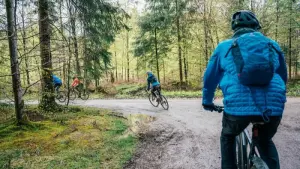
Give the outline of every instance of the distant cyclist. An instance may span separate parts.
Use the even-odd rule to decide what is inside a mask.
[[[158,91],[159,95],[161,91],[161,87],[159,82],[156,77],[155,77],[151,71],[147,71],[147,89],[148,91],[152,88],[151,92],[154,96],[154,92],[157,91]]]
[[[277,42],[266,37],[258,31],[261,27],[255,15],[251,11],[243,10],[233,14],[231,26],[234,33],[233,37],[220,43],[215,50],[211,57],[204,76],[203,99],[202,104],[205,110],[213,111],[215,107],[213,103],[214,93],[218,84],[219,84],[224,96],[224,111],[222,123],[221,144],[222,169],[237,169],[236,161],[235,137],[241,133],[251,122],[266,122],[259,129],[259,138],[258,149],[262,159],[264,160],[270,169],[280,169],[278,154],[274,143],[272,139],[276,132],[282,117],[286,100],[286,94],[287,70],[284,55]]]
[[[57,94],[58,92],[59,94],[59,89],[62,85],[62,80],[57,76],[53,74],[52,75],[52,76],[54,88]]]
[[[73,81],[71,86],[73,87],[71,88],[75,88],[78,92],[80,98],[81,95],[81,91],[83,90],[83,85],[79,78],[78,79],[78,75],[76,75],[73,77]]]

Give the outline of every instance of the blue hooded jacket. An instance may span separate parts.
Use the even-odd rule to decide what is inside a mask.
[[[152,73],[148,73],[147,83],[147,85],[148,83],[147,88],[150,89],[150,83],[152,86],[153,87],[160,85],[160,84],[157,79]]]
[[[56,75],[52,75],[53,80],[53,84],[62,84],[62,80],[58,77]]]
[[[224,106],[224,110],[227,114],[239,116],[243,116],[262,115],[262,113],[259,109],[258,106],[262,108],[271,110],[271,114],[268,116],[281,116],[283,112],[286,99],[286,93],[287,71],[284,56],[278,44],[274,41],[270,39],[271,42],[278,52],[280,52],[280,56],[277,52],[275,52],[274,63],[275,70],[273,78],[269,85],[266,89],[260,88],[253,88],[251,92],[249,87],[243,85],[239,82],[235,66],[231,52],[228,53],[227,57],[225,57],[227,52],[232,45],[233,39],[229,39],[222,42],[218,45],[210,59],[204,76],[203,97],[203,104],[213,104],[214,93],[218,84],[222,90],[224,98],[223,101]]]

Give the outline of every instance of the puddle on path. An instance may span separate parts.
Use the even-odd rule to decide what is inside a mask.
[[[137,134],[145,133],[148,129],[148,127],[149,123],[155,120],[155,117],[143,114],[131,114],[127,116],[128,122],[130,126],[129,130],[134,133]]]

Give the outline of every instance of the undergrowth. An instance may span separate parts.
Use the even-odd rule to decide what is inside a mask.
[[[134,151],[138,139],[127,132],[128,124],[127,120],[119,117],[109,111],[92,108],[71,107],[62,112],[45,113],[38,115],[44,118],[37,118],[38,107],[32,106],[27,108],[28,119],[36,122],[30,121],[26,125],[19,126],[15,125],[14,119],[7,120],[3,118],[0,122],[0,168],[53,168],[122,168],[123,164],[130,159]],[[13,114],[13,106],[0,104],[0,113]]]

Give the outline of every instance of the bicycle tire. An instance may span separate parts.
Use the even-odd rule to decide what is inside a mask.
[[[66,93],[63,91],[58,91],[60,92],[56,95],[56,99],[60,102],[62,103],[66,101]]]
[[[84,89],[81,94],[81,97],[79,97],[83,100],[88,100],[89,96],[89,94],[88,90]]]
[[[243,132],[241,134],[236,137],[236,144],[237,154],[236,159],[237,165],[239,169],[248,169],[248,164],[249,164],[247,152],[247,145],[248,145],[247,141]]]
[[[150,93],[148,97],[150,102],[154,107],[158,107],[159,103],[158,101],[157,103],[157,100],[155,96],[151,93]]]
[[[253,166],[252,165],[251,169],[269,169],[269,168],[265,162],[260,158],[256,156],[254,156],[252,160]]]
[[[160,103],[162,107],[166,110],[168,110],[169,106],[167,99],[166,100],[165,96],[161,95],[161,98]]]
[[[69,100],[75,100],[77,96],[77,95],[76,91],[75,91],[71,89],[69,92]]]

